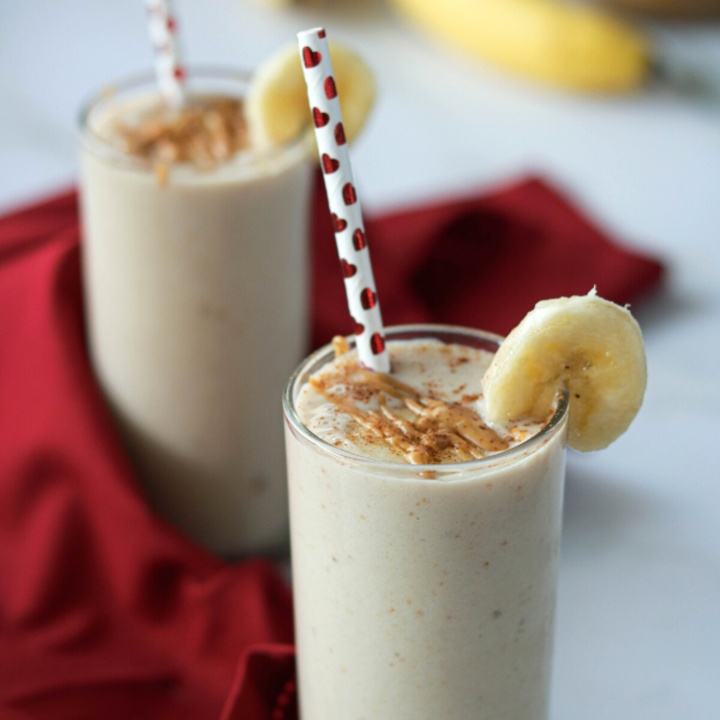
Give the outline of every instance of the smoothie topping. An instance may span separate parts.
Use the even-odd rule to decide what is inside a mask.
[[[641,407],[647,380],[646,356],[639,326],[627,309],[599,297],[593,289],[589,295],[541,301],[507,337],[496,354],[484,378],[484,388],[487,418],[492,422],[510,422],[524,418],[545,417],[560,387],[566,388],[569,394],[568,445],[582,452],[603,449],[625,432]]]
[[[341,412],[350,417],[377,439],[400,451],[409,464],[436,464],[447,461],[448,455],[452,455],[456,462],[481,458],[488,453],[502,451],[510,445],[483,422],[475,411],[461,404],[423,395],[410,386],[388,375],[363,369],[357,363],[347,361],[340,380],[337,376],[310,378],[312,388],[335,405]],[[366,403],[372,398],[377,398],[378,410],[362,410],[357,403]],[[388,395],[403,403],[398,408],[390,409],[387,402]],[[342,384],[346,392],[342,396],[332,391]],[[333,341],[337,351],[341,347],[339,342]]]
[[[339,335],[332,338],[332,343],[335,353],[336,358],[346,353],[350,350],[349,346],[345,338]]]
[[[150,160],[155,166],[158,176],[162,177],[162,171],[158,172],[158,168],[166,168],[173,163],[190,162],[200,169],[213,169],[216,165],[229,159],[237,152],[249,146],[242,101],[235,97],[193,97],[181,109],[174,111],[160,105],[143,114],[139,120],[131,125],[123,123],[114,128],[113,139],[128,154]]]

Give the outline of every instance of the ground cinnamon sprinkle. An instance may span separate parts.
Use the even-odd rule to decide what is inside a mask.
[[[187,105],[176,112],[160,105],[144,114],[140,120],[132,125],[120,123],[114,128],[114,139],[123,151],[131,155],[147,159],[151,161],[161,184],[167,183],[167,173],[169,166],[175,163],[188,162],[203,170],[210,170],[250,145],[241,99],[227,97],[199,96],[191,99]]]

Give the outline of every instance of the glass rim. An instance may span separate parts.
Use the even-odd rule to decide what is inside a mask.
[[[118,148],[96,133],[90,123],[90,117],[93,111],[103,103],[109,101],[125,92],[143,88],[156,89],[157,83],[155,72],[150,69],[121,77],[119,80],[110,82],[85,97],[79,108],[76,118],[76,130],[81,146],[93,151],[100,148],[107,157],[119,160],[128,165],[146,170],[150,169],[146,159],[131,155]],[[251,80],[252,71],[232,66],[215,64],[193,64],[186,67],[188,81],[217,81],[234,82],[247,86]],[[276,155],[280,152],[289,152],[303,148],[312,132],[309,121],[301,129],[297,136],[285,142],[259,149],[250,147],[239,151],[235,156],[251,157],[253,161],[261,162]]]
[[[536,449],[561,429],[567,417],[569,404],[569,392],[565,387],[558,392],[556,408],[550,420],[532,437],[508,449],[476,459],[455,463],[415,465],[391,462],[365,457],[332,445],[310,431],[301,420],[295,405],[295,390],[298,385],[307,381],[306,375],[309,367],[322,363],[320,368],[336,355],[333,345],[329,343],[306,357],[292,374],[283,392],[282,402],[284,415],[292,431],[324,453],[338,460],[358,464],[367,469],[381,470],[394,475],[401,469],[417,474],[431,473],[458,474],[491,469],[497,465],[519,460]],[[394,335],[412,333],[424,334],[429,339],[435,334],[454,334],[497,343],[499,345],[505,339],[501,335],[468,327],[440,324],[409,324],[385,327],[385,340],[392,340]],[[355,346],[355,335],[344,337],[351,349]]]

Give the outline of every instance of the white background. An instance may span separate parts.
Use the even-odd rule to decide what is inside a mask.
[[[375,69],[381,97],[368,129],[354,148],[353,159],[365,204],[373,210],[487,186],[533,171],[552,179],[612,233],[665,259],[670,269],[666,291],[634,308],[646,334],[650,379],[645,405],[629,433],[601,454],[570,457],[560,588],[552,720],[700,720],[720,717],[720,223],[720,26],[645,25],[678,83],[618,99],[559,94],[507,77],[446,52],[402,25],[379,0],[329,2],[311,9],[278,12],[246,0],[176,0],[188,61],[253,66],[303,28],[325,23],[332,37],[355,45]],[[75,176],[74,116],[83,97],[112,80],[151,66],[142,0],[0,0],[0,210],[70,184]]]

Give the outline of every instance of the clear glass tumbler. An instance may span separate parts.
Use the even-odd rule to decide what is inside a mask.
[[[170,166],[166,184],[159,181],[149,161],[124,153],[108,140],[108,128],[119,118],[131,118],[158,100],[154,78],[150,75],[119,83],[90,100],[80,114],[81,202],[84,239],[83,264],[89,345],[93,366],[152,507],[211,550],[230,557],[278,548],[287,543],[287,505],[282,428],[276,404],[288,375],[308,350],[309,249],[307,240],[311,167],[305,135],[285,145],[260,152],[249,148],[207,171],[185,162]],[[190,68],[188,79],[189,95],[243,98],[250,75],[240,71]]]
[[[303,425],[294,403],[307,379],[335,357],[329,345],[309,357],[292,376],[284,395],[291,524],[291,538],[300,710],[301,720],[439,720],[542,720],[547,717],[564,480],[567,395],[561,395],[553,418],[537,435],[512,449],[478,460],[446,465],[416,466],[375,461],[349,453],[319,439]],[[495,352],[502,338],[476,330],[433,325],[387,328],[388,341],[431,338]]]

